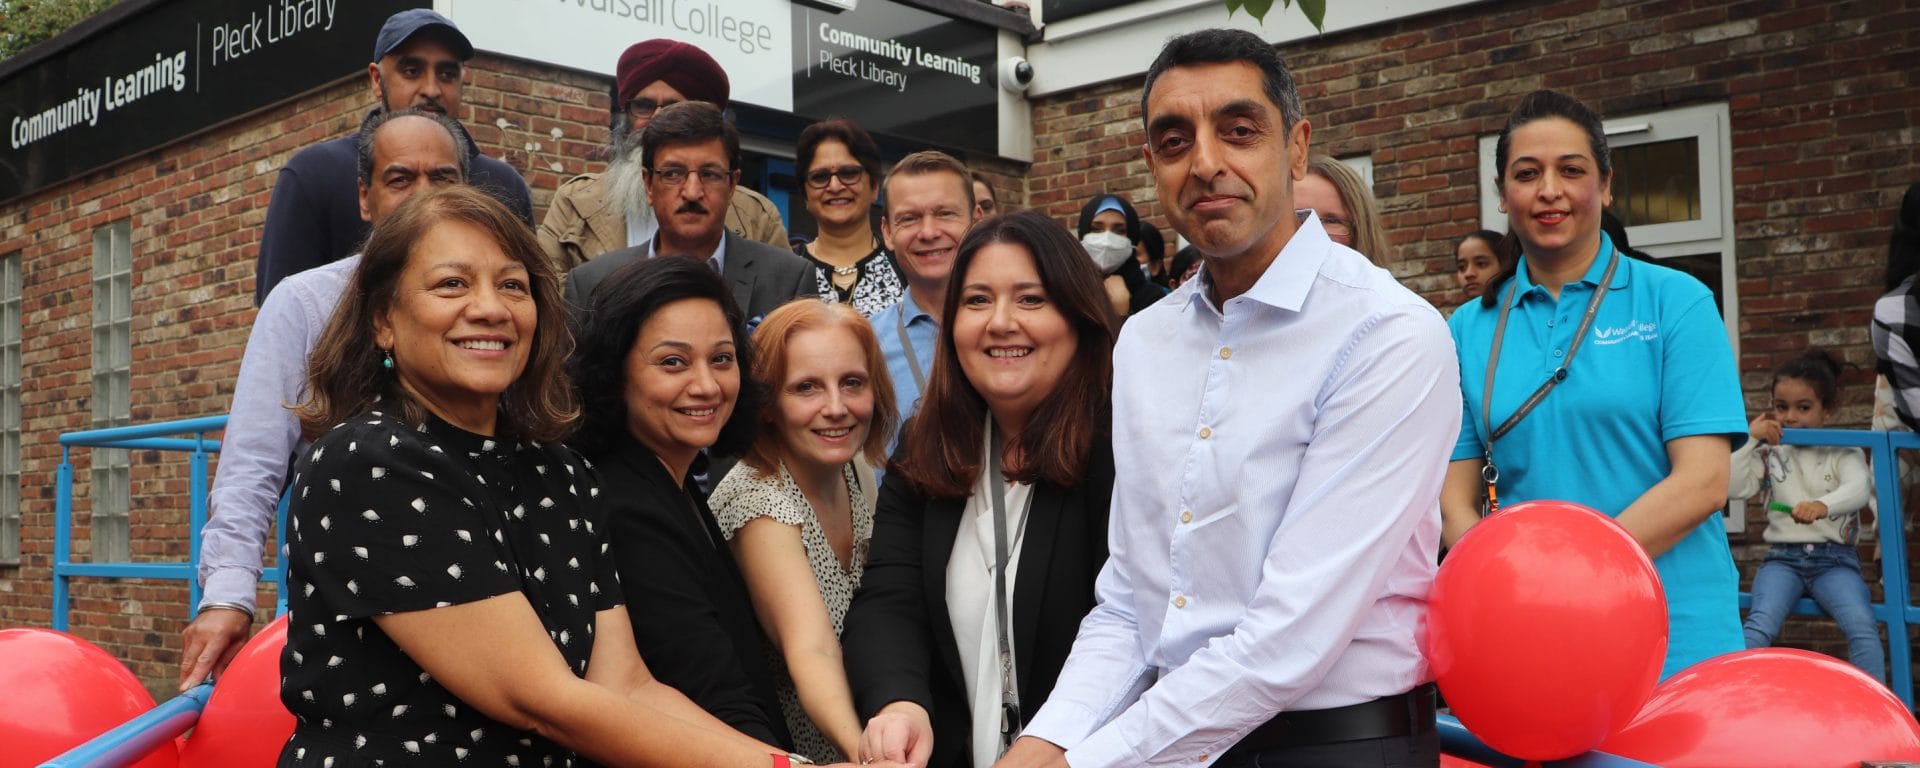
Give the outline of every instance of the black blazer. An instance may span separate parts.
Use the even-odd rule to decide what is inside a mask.
[[[864,719],[898,699],[925,706],[934,724],[934,748],[928,768],[971,765],[971,717],[957,646],[945,600],[947,566],[967,499],[930,499],[917,492],[899,472],[888,472],[880,492],[868,562],[845,623],[842,640],[851,687]],[[1095,579],[1108,558],[1108,523],[1114,474],[1110,442],[1098,443],[1079,484],[1064,488],[1043,482],[1034,489],[1015,580],[1011,619],[1023,717],[1030,720],[1051,692],[1083,620],[1095,604]]]
[[[813,264],[789,251],[728,233],[724,234],[726,253],[722,268],[724,278],[732,287],[736,302],[749,320],[763,317],[777,307],[797,297],[818,295],[817,269]],[[623,266],[646,258],[651,245],[643,244],[601,254],[568,272],[563,285],[564,295],[577,322],[583,320],[594,290],[601,280]]]
[[[651,451],[624,434],[618,446],[593,458],[601,478],[601,499],[606,502],[614,557],[641,656],[654,676],[733,728],[773,746],[790,749],[792,741],[781,710],[762,630],[754,614],[744,579],[703,497],[685,490]]]

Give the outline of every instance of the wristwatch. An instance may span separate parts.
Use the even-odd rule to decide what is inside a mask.
[[[771,755],[773,768],[790,768],[797,765],[815,765],[814,761],[798,753],[789,752],[787,753],[775,753]]]

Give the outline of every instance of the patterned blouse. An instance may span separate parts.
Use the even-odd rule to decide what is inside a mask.
[[[280,766],[377,765],[573,766],[588,763],[557,743],[490,719],[443,688],[373,623],[374,616],[440,608],[512,593],[524,594],[571,670],[584,677],[593,641],[595,612],[620,606],[622,594],[610,559],[597,478],[589,464],[565,446],[515,443],[465,432],[435,417],[416,428],[375,410],[337,426],[317,440],[296,469],[290,507],[289,632],[281,660],[283,702],[298,722],[280,757]]]
[[[877,247],[854,265],[858,275],[849,289],[841,290],[833,281],[835,267],[808,253],[806,243],[794,246],[795,253],[810,261],[816,268],[818,293],[825,300],[849,304],[864,317],[868,317],[898,302],[907,289],[904,278],[892,254],[883,247]]]
[[[853,463],[842,468],[852,505],[853,543],[849,567],[842,568],[810,504],[784,465],[773,478],[743,463],[737,465],[716,487],[709,501],[720,529],[729,540],[748,522],[762,517],[800,528],[807,558],[836,636],[841,634],[854,591],[858,588],[872,536],[874,503],[861,481]],[[779,696],[784,716],[795,741],[795,751],[821,763],[847,760],[810,720],[801,704],[781,653],[770,646],[769,650],[779,682]]]

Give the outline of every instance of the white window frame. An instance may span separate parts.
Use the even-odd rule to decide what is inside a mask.
[[[20,559],[21,469],[22,414],[21,408],[22,378],[22,312],[23,286],[20,252],[15,252],[0,258],[0,565],[17,565]]]
[[[92,310],[92,388],[90,400],[92,427],[98,429],[131,424],[130,389],[132,306],[130,224],[121,220],[95,230],[93,243]],[[90,518],[92,557],[94,562],[122,562],[130,560],[130,452],[124,449],[95,448],[91,451]]]

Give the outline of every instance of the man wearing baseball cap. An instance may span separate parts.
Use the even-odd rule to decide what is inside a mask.
[[[361,218],[358,199],[356,133],[310,146],[296,153],[281,169],[271,196],[256,267],[256,304],[262,303],[276,283],[288,276],[335,261],[354,252],[369,232],[369,225]],[[382,110],[416,109],[460,119],[465,63],[475,53],[472,45],[451,20],[428,9],[409,9],[389,17],[378,34],[368,70],[370,88],[378,103],[367,118]],[[531,194],[523,177],[505,162],[480,154],[470,136],[465,136],[471,168],[468,183],[495,196],[532,227]]]
[[[600,254],[651,241],[659,223],[647,199],[639,136],[659,109],[683,101],[704,101],[726,110],[731,90],[727,75],[712,57],[692,44],[655,38],[632,45],[619,57],[611,103],[611,160],[605,173],[579,175],[560,185],[537,232],[544,250],[560,269],[568,270]],[[742,185],[735,189],[723,224],[732,235],[786,249],[790,247],[777,207],[763,195]]]

